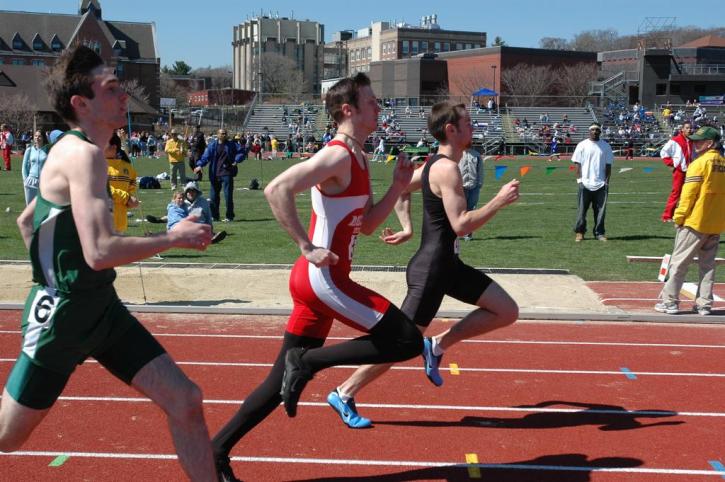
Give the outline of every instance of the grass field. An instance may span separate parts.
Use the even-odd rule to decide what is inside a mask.
[[[671,173],[658,159],[629,161],[616,160],[613,171],[606,221],[608,243],[592,240],[592,213],[589,213],[590,230],[584,243],[574,243],[573,225],[576,213],[576,184],[567,160],[549,162],[545,159],[521,159],[486,161],[484,187],[481,193],[481,203],[487,202],[505,182],[515,177],[522,180],[520,201],[502,211],[490,222],[475,234],[473,241],[462,243],[461,256],[467,263],[480,267],[539,268],[556,268],[567,269],[587,280],[655,280],[659,264],[627,264],[625,255],[659,256],[672,251],[674,226],[660,222],[660,215],[669,192]],[[242,165],[235,181],[235,222],[215,225],[229,233],[228,239],[204,252],[172,250],[162,256],[169,262],[292,263],[300,253],[275,221],[261,191],[243,190],[252,178],[258,178],[263,185],[291,164],[288,160],[265,161],[247,160]],[[0,171],[0,250],[2,259],[28,259],[14,220],[25,205],[19,168],[21,159],[15,158],[12,172]],[[394,247],[385,245],[374,236],[359,238],[355,254],[356,264],[405,266],[417,247],[420,239],[417,231],[414,239],[405,245]],[[164,215],[172,194],[166,180],[161,190],[140,190],[143,214]],[[380,198],[389,184],[392,166],[372,163],[372,181],[376,199]],[[166,160],[143,158],[135,162],[140,175],[155,175],[167,169]],[[134,222],[142,217],[141,209],[133,211],[128,234],[136,235],[163,230],[166,226]],[[298,196],[298,206],[305,224],[309,217],[309,193]],[[422,216],[420,195],[416,194],[413,201],[415,229],[419,229]],[[494,168],[503,164],[508,167],[499,181],[495,179]],[[718,282],[725,282],[725,270],[721,269],[716,277]],[[395,229],[399,226],[393,214],[387,224]],[[520,167],[531,166],[527,174],[521,178]],[[209,191],[209,184],[205,181],[200,185],[206,195]],[[620,168],[633,168],[621,174]],[[694,267],[689,276],[696,277]],[[547,173],[547,166],[556,168]]]

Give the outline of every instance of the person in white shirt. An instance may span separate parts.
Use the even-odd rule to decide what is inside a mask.
[[[384,138],[380,137],[379,143],[375,150],[373,155],[372,162],[377,162],[380,160],[377,158],[382,157],[384,161],[385,153],[385,147]]]
[[[576,164],[576,168],[578,188],[578,202],[577,219],[574,230],[576,234],[575,242],[583,241],[586,230],[586,216],[589,206],[592,205],[595,221],[593,233],[595,238],[601,241],[606,241],[604,221],[608,194],[608,188],[613,160],[613,153],[609,144],[605,140],[600,140],[601,132],[601,124],[593,123],[589,128],[589,138],[578,143],[571,160]]]

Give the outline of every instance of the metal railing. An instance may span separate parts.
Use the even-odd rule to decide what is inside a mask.
[[[672,74],[699,75],[725,75],[725,64],[679,64],[679,72],[674,70],[670,72]]]

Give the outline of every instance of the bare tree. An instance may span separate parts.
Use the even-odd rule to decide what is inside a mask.
[[[168,73],[160,72],[160,91],[161,97],[168,98],[172,98],[176,99],[177,105],[185,105],[187,102],[187,97],[188,91],[174,81]]]
[[[539,40],[539,47],[543,49],[558,50],[570,50],[571,48],[569,43],[570,42],[563,38],[553,37],[544,37]]]
[[[145,103],[148,104],[150,100],[150,98],[143,85],[141,85],[138,79],[131,79],[126,81],[121,82],[121,86],[128,94]]]
[[[307,89],[307,85],[304,79],[302,71],[298,69],[296,64],[292,59],[276,53],[268,52],[263,54],[261,62],[265,93],[281,94],[285,94],[292,98],[293,101],[297,101]]]
[[[598,70],[596,65],[590,64],[577,64],[575,65],[567,65],[560,68],[556,73],[556,85],[559,95],[568,97],[567,104],[574,106],[580,106],[584,104],[588,94],[590,82],[597,79]]]
[[[0,116],[2,116],[2,121],[10,125],[13,132],[18,133],[29,131],[33,128],[33,121],[37,111],[36,106],[27,95],[23,93],[0,96]]]
[[[192,73],[194,76],[207,78],[211,80],[210,85],[207,85],[207,88],[216,89],[227,88],[232,87],[233,80],[232,73],[232,69],[231,65],[224,65],[226,66],[215,67],[207,66],[209,67],[195,69]]]
[[[537,66],[526,64],[519,64],[509,69],[505,69],[502,73],[502,82],[508,95],[512,97],[508,100],[515,105],[541,105],[545,103],[540,97],[551,93],[555,78],[555,74],[551,67],[547,66]]]
[[[466,69],[462,69],[462,71],[459,70],[451,72],[450,76],[451,90],[459,93],[465,96],[469,96],[474,92],[484,87],[493,88],[493,78],[491,73],[488,79],[485,78],[483,72],[476,70]]]

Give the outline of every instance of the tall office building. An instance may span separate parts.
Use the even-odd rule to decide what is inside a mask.
[[[262,90],[261,59],[265,53],[273,52],[284,56],[294,61],[297,67],[302,73],[309,92],[319,92],[322,75],[324,34],[324,26],[315,21],[290,19],[285,17],[258,16],[233,27],[233,88],[257,91]]]

